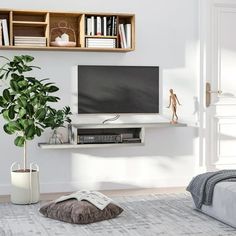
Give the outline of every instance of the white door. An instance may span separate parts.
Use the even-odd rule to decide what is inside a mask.
[[[203,0],[201,3],[201,22],[200,26],[201,38],[201,73],[202,103],[202,120],[204,125],[202,127],[202,135],[204,142],[205,157],[202,162],[208,170],[222,169],[229,168],[236,168],[236,0]]]

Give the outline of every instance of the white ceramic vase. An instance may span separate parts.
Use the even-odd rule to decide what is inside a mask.
[[[11,182],[12,186],[11,197],[11,202],[14,204],[31,204],[36,203],[38,202],[40,198],[39,179],[39,166],[33,163],[30,164],[30,168],[27,173],[19,170],[22,170],[19,163],[13,163],[11,166]],[[17,166],[17,169],[14,169],[15,166]]]

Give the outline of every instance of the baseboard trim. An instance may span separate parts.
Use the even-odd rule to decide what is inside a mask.
[[[117,190],[150,189],[164,189],[171,188],[169,189],[175,188],[181,186],[187,186],[189,180],[183,179],[172,179],[172,181],[168,179],[164,179],[160,180],[153,179],[152,181],[149,180],[150,183],[155,183],[153,184],[149,184],[144,182],[142,183],[136,184],[108,182],[68,182],[46,183],[41,183],[40,186],[40,192],[43,193],[49,193],[68,192],[72,192],[77,191],[80,189],[89,189],[103,191]],[[11,191],[11,186],[10,184],[8,185],[0,185],[0,196],[5,195],[9,195]]]
[[[137,196],[141,195],[158,194],[163,194],[178,193],[182,193],[186,192],[185,187],[169,187],[167,188],[153,188],[127,189],[107,190],[101,190],[99,191],[106,195],[111,197],[120,196]],[[72,193],[70,192],[57,192],[55,193],[42,193],[40,197],[40,200],[43,201],[49,201],[57,198],[63,195],[66,195]],[[6,202],[10,202],[10,195],[4,195],[0,196],[0,203]]]

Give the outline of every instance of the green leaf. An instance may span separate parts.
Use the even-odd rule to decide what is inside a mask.
[[[40,137],[43,130],[36,126],[35,128],[35,132],[38,137]]]
[[[3,118],[8,121],[10,121],[9,115],[9,111],[5,109],[2,111]]]
[[[10,82],[10,86],[14,92],[15,91],[18,92],[19,90],[19,88],[17,82],[15,80],[11,80]]]
[[[14,56],[13,60],[17,62],[19,62],[23,63],[22,58],[23,57],[18,56]]]
[[[17,80],[18,80],[20,76],[18,74],[14,73],[11,74],[12,79]]]
[[[52,127],[54,124],[54,117],[52,116],[47,118],[42,122],[48,127]]]
[[[39,97],[39,101],[40,105],[44,106],[46,103],[46,99],[43,97]]]
[[[46,115],[47,112],[45,108],[42,108],[38,110],[35,115],[35,119],[40,120],[38,121],[43,121],[45,119]]]
[[[11,97],[10,93],[8,89],[4,89],[3,94],[4,99],[9,102],[11,101]]]
[[[4,131],[8,134],[10,135],[15,133],[15,131],[10,128],[9,125],[10,124],[5,124],[3,127]]]
[[[19,147],[23,147],[25,142],[25,138],[23,136],[19,136],[14,140],[14,144]]]
[[[33,116],[34,114],[34,108],[31,104],[27,103],[26,108],[26,110],[29,115],[29,116]]]
[[[14,105],[11,105],[8,110],[8,112],[9,110],[8,115],[10,119],[14,119],[15,117],[15,109],[14,111],[15,107]]]
[[[27,55],[23,55],[22,58],[24,61],[28,63],[33,61],[34,59],[34,57]]]
[[[47,101],[52,102],[56,102],[60,100],[60,98],[59,97],[49,96],[47,97]]]
[[[30,125],[26,128],[25,133],[26,139],[32,139],[36,132],[35,130],[35,126],[33,124],[31,125]]]
[[[26,109],[23,107],[19,109],[19,117],[21,118],[25,116],[26,114]]]
[[[16,121],[12,121],[8,123],[9,128],[14,131],[21,131],[22,130],[20,124]]]
[[[24,96],[20,96],[17,100],[18,104],[22,107],[26,107],[27,105],[27,98]]]
[[[27,81],[23,80],[21,81],[19,81],[18,84],[21,89],[25,87],[27,87],[28,84]]]
[[[25,130],[27,128],[29,124],[29,120],[27,119],[19,119],[20,126],[21,124]]]
[[[51,93],[55,92],[59,90],[59,88],[55,86],[50,86],[50,88],[49,86],[47,90],[50,94]]]
[[[7,102],[1,95],[0,97],[0,107],[5,108],[7,107]]]

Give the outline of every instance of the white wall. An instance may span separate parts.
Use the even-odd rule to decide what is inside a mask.
[[[102,0],[98,1],[94,0],[79,1],[63,0],[40,0],[36,1],[24,0],[1,1],[0,8],[29,9],[40,9],[62,11],[120,12],[136,13],[136,51],[128,53],[117,53],[33,51],[0,51],[0,55],[10,57],[21,54],[29,54],[35,57],[35,64],[40,66],[42,70],[35,73],[39,78],[50,77],[61,89],[58,95],[62,98],[58,106],[73,105],[73,85],[76,79],[74,72],[75,65],[81,64],[130,65],[159,65],[163,97],[161,110],[165,114],[170,115],[170,111],[165,108],[168,103],[168,89],[173,87],[183,105],[179,110],[179,115],[182,121],[188,121],[191,125],[197,121],[198,93],[198,0],[147,0],[143,1],[123,0],[118,1]],[[41,188],[43,192],[60,191],[70,191],[81,187],[85,188],[102,189],[175,186],[185,186],[193,175],[198,157],[197,143],[198,139],[197,129],[192,127],[181,128],[148,129],[146,133],[146,145],[142,147],[103,148],[76,150],[42,150],[37,147],[38,142],[48,141],[50,130],[30,144],[29,153],[31,161],[39,163],[40,168]],[[10,179],[9,168],[12,162],[22,160],[23,151],[13,145],[13,137],[6,135],[1,129],[0,134],[0,195],[9,193]],[[121,121],[142,121],[155,120],[158,116],[122,116]],[[102,119],[95,116],[93,122]],[[0,127],[4,121],[0,119]]]

